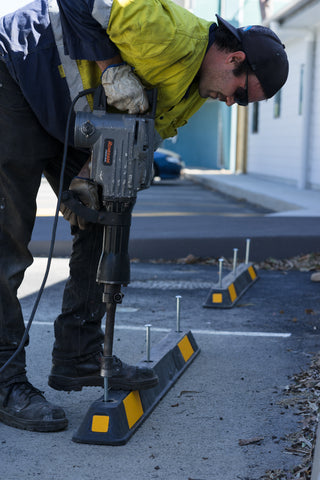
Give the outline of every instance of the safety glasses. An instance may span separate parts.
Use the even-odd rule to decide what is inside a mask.
[[[234,102],[241,106],[248,106],[249,101],[248,100],[248,69],[247,67],[246,75],[246,79],[245,88],[239,87],[238,87],[234,93],[233,98],[234,98]]]

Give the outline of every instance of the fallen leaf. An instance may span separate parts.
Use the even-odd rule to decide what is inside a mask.
[[[182,390],[178,396],[178,398],[179,398],[184,395],[199,393],[199,391],[193,391],[183,390],[183,392]]]
[[[260,444],[264,439],[264,437],[252,437],[254,438],[246,439],[239,439],[239,444],[240,446],[244,446],[252,444]]]

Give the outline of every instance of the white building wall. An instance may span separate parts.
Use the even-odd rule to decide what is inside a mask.
[[[275,99],[273,98],[259,104],[259,124],[257,133],[252,133],[253,111],[252,105],[249,109],[248,150],[247,172],[276,179],[297,185],[300,173],[302,145],[302,117],[299,112],[300,70],[305,61],[306,49],[302,33],[299,39],[286,44],[286,48],[290,65],[288,80],[281,92],[281,111],[279,119],[274,117],[274,111]]]
[[[312,117],[310,141],[310,160],[309,169],[308,184],[311,188],[320,189],[320,30],[318,30],[316,35],[315,58],[315,64],[313,88],[312,103]]]

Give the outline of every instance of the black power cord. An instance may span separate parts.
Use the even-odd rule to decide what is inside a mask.
[[[79,93],[74,99],[71,104],[68,114],[65,133],[63,156],[60,175],[60,182],[57,203],[52,230],[52,232],[46,270],[39,290],[23,336],[17,348],[13,354],[0,369],[0,375],[4,371],[13,360],[17,357],[24,347],[28,337],[29,332],[41,298],[49,274],[53,253],[55,243],[57,226],[61,201],[65,168],[67,159],[68,143],[71,119],[75,104],[83,96],[94,93],[96,89],[88,89]]]

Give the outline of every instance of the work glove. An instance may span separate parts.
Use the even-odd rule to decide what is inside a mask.
[[[81,177],[75,176],[69,185],[69,190],[75,192],[79,200],[87,207],[91,209],[99,210],[100,207],[97,186],[93,181],[88,178]],[[88,222],[84,219],[73,212],[68,207],[61,203],[60,210],[66,220],[73,226],[78,226],[81,230],[85,230],[88,226]]]
[[[101,80],[107,99],[107,103],[121,111],[128,111],[129,114],[134,114],[143,113],[148,110],[149,104],[145,89],[137,76],[133,72],[131,68],[128,64],[122,63],[124,64],[112,65],[106,68],[102,74]]]

